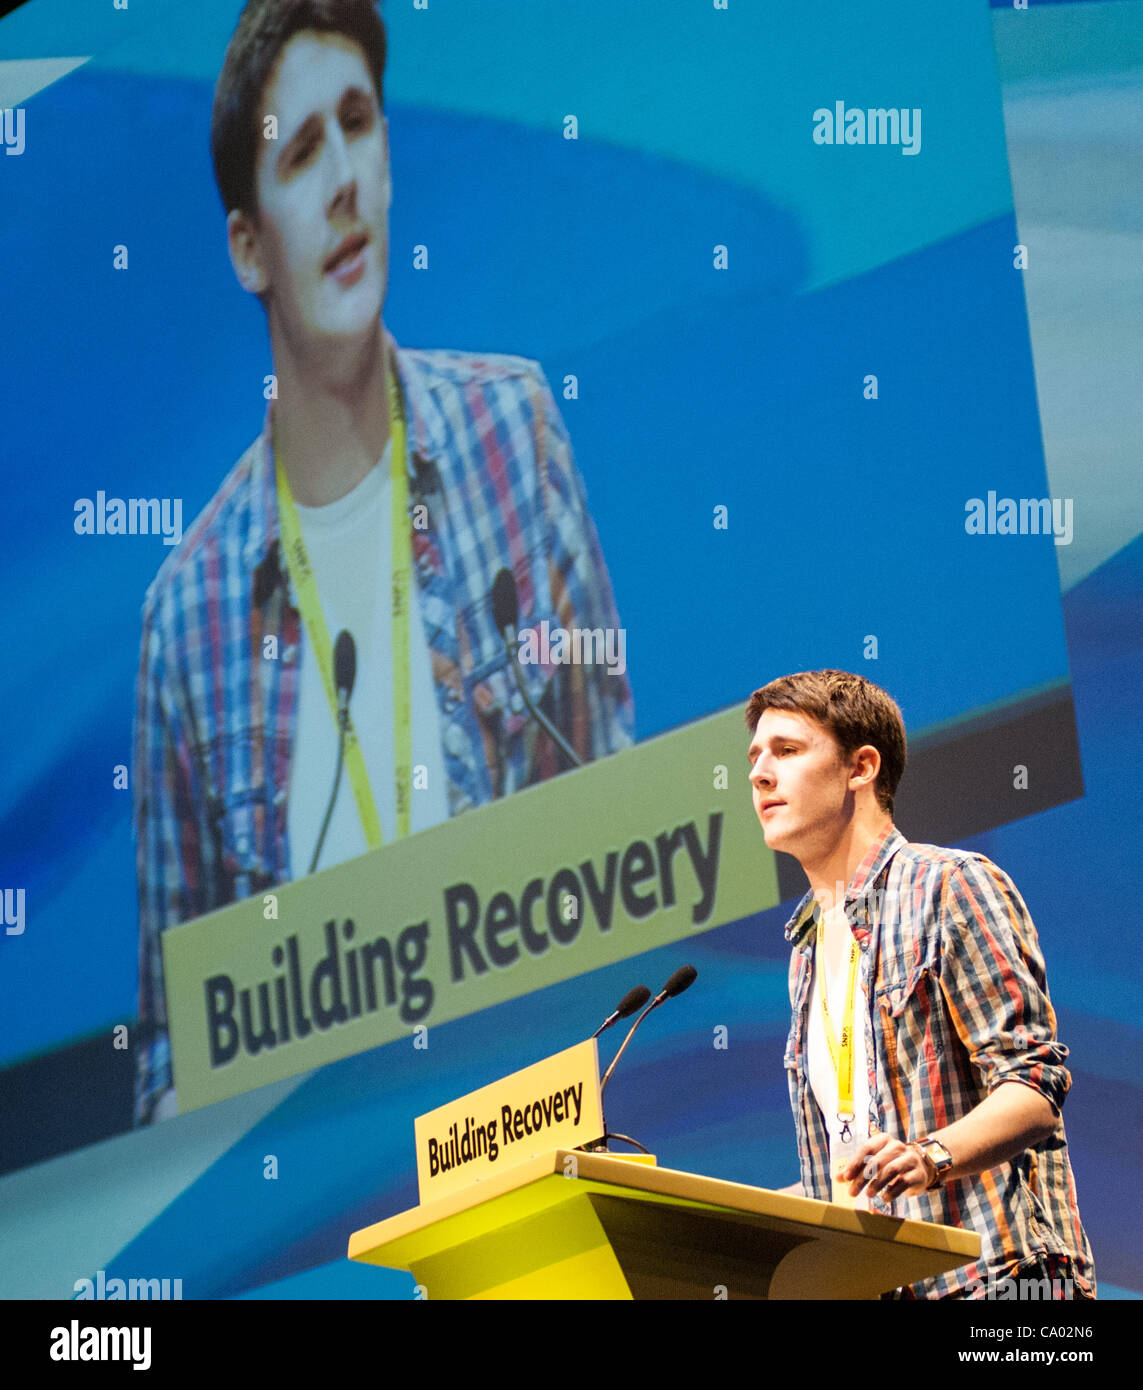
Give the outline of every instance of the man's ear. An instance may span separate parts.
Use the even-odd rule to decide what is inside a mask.
[[[851,790],[857,790],[865,786],[873,787],[879,774],[881,766],[881,755],[875,747],[867,744],[859,747],[851,756],[849,786]]]
[[[229,213],[227,219],[227,236],[230,259],[240,285],[251,294],[262,295],[268,287],[268,278],[261,258],[258,232],[254,220],[249,214],[236,209]]]

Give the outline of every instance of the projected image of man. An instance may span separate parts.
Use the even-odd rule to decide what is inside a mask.
[[[210,142],[234,273],[265,311],[273,363],[263,427],[151,586],[145,603],[137,704],[135,778],[141,923],[138,1123],[175,1111],[159,940],[165,928],[306,873],[319,840],[321,869],[567,770],[573,762],[519,696],[490,596],[499,573],[510,571],[519,603],[518,627],[619,631],[610,582],[562,420],[539,365],[518,356],[400,349],[380,318],[389,272],[390,159],[383,93],[387,35],[371,0],[249,0],[231,41],[215,93]],[[580,762],[614,752],[632,742],[632,702],[624,669],[598,661],[521,665],[527,694]],[[324,838],[321,833],[339,756],[339,671],[332,653],[343,630],[356,653],[342,775]]]

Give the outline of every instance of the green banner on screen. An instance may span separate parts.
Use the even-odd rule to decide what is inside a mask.
[[[391,845],[167,931],[163,938],[168,1010],[179,1111],[184,1112],[361,1052],[773,906],[779,900],[776,869],[753,812],[745,775],[747,734],[737,706]]]

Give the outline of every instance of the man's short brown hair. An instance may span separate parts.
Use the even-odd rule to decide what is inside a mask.
[[[906,764],[907,750],[904,722],[898,705],[887,692],[860,675],[829,669],[783,676],[754,691],[746,707],[746,726],[753,732],[763,712],[768,709],[791,711],[812,719],[826,728],[840,747],[843,757],[848,757],[865,743],[875,747],[881,756],[881,767],[874,787],[879,805],[891,815],[893,811],[894,796]]]
[[[383,79],[386,56],[386,32],[373,0],[248,0],[229,44],[215,90],[211,126],[211,148],[216,180],[227,214],[236,209],[257,216],[256,173],[258,154],[263,137],[259,122],[263,95],[284,46],[300,31],[340,34],[360,44],[372,76],[379,106],[383,108]]]

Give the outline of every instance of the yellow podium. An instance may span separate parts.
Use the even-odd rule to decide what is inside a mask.
[[[430,1299],[874,1299],[881,1293],[975,1260],[981,1241],[975,1233],[936,1224],[904,1220],[667,1169],[624,1156],[554,1149],[352,1234],[348,1252],[350,1259],[410,1271]]]

